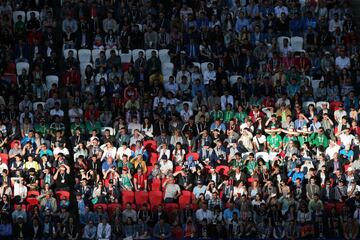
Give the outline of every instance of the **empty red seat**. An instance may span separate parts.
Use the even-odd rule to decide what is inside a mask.
[[[150,204],[152,208],[161,204],[162,204],[163,196],[163,192],[161,191],[150,191],[149,194],[149,198]]]
[[[161,179],[156,178],[152,180],[151,185],[151,189],[152,191],[156,190],[157,191],[161,190]]]
[[[32,205],[38,205],[39,204],[39,200],[38,202],[37,198],[27,197],[26,200],[27,204]]]
[[[98,203],[94,205],[94,210],[100,208],[98,207],[103,207],[101,208],[105,211],[107,211],[107,204],[102,203]]]
[[[19,146],[21,146],[21,144],[20,140],[14,140],[10,143],[10,147],[13,148],[14,148],[16,142],[17,143],[18,143]]]
[[[181,171],[182,170],[182,166],[176,166],[175,168],[175,172]]]
[[[166,203],[165,205],[165,209],[167,212],[171,212],[179,209],[179,205],[176,203]]]
[[[70,197],[70,192],[62,190],[61,191],[57,191],[56,194],[56,195],[58,199],[63,199],[61,198],[65,196],[68,201]]]
[[[217,170],[215,171],[221,175],[228,176],[229,167],[224,165],[219,165],[221,166],[217,166],[215,170]]]
[[[340,105],[343,104],[342,102],[338,101],[334,101],[330,103],[330,110],[334,112],[334,111],[338,110]]]
[[[191,203],[192,199],[192,197],[193,193],[189,191],[182,191],[182,193],[179,198],[179,204],[180,208],[185,208],[186,205]]]
[[[149,193],[145,191],[136,191],[135,194],[135,201],[138,207],[144,204],[144,203],[148,203],[149,195]]]
[[[152,153],[156,152],[157,146],[157,142],[154,140],[147,140],[146,142],[145,140],[143,145],[148,152]]]
[[[153,152],[150,154],[150,161],[151,165],[155,165],[158,161],[158,154]]]
[[[129,202],[132,203],[134,203],[134,192],[132,191],[122,191],[122,203],[123,205]]]
[[[40,195],[40,193],[39,192],[35,190],[30,190],[32,191],[28,191],[27,196],[28,197],[36,197]]]
[[[0,157],[2,160],[2,162],[6,164],[7,166],[8,164],[8,157],[9,159],[8,154],[4,153],[0,153]]]

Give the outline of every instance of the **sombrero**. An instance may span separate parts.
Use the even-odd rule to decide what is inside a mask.
[[[289,130],[282,129],[282,133],[283,132],[290,135],[298,135],[301,133],[296,132],[294,128],[290,127],[292,128],[287,129]]]
[[[303,134],[311,134],[312,132],[308,130],[307,126],[303,126],[303,128],[302,129],[298,129],[297,132]]]
[[[282,131],[282,129],[276,128],[273,124],[273,127],[272,125],[270,129],[265,129],[265,132],[268,133],[278,133]]]

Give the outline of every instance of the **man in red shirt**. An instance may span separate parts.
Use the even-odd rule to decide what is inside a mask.
[[[134,181],[135,191],[147,191],[147,175],[143,173],[142,168],[138,167],[140,168],[137,168],[137,172],[134,176]]]

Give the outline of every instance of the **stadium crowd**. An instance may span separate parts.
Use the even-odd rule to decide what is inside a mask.
[[[351,7],[348,0],[134,0],[0,0],[0,239],[87,239],[219,239],[256,238],[267,239],[328,238],[359,239],[360,214],[359,103],[360,78],[359,38]]]

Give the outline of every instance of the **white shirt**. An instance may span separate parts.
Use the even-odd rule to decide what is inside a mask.
[[[71,123],[75,122],[75,118],[78,117],[81,119],[83,115],[83,110],[80,108],[71,108],[68,112],[68,113],[70,120]]]
[[[204,85],[208,85],[210,81],[211,80],[215,81],[216,79],[216,73],[213,69],[213,71],[206,70],[204,74]]]
[[[105,227],[103,223],[99,223],[97,229],[97,236],[99,240],[101,239],[106,240],[104,239],[109,240],[111,236],[111,228],[110,224],[106,223]]]
[[[14,196],[19,196],[23,199],[26,198],[27,194],[27,187],[23,185],[22,185],[19,183],[15,182],[14,185]]]
[[[192,115],[193,117],[193,112],[190,108],[188,111],[182,110],[180,113],[181,116],[184,122],[187,122]]]
[[[95,84],[98,85],[100,84],[100,79],[103,78],[105,79],[105,82],[108,82],[108,77],[106,73],[98,73],[95,78]]]
[[[335,31],[336,31],[337,28],[340,28],[341,32],[343,29],[343,21],[341,20],[336,21],[335,19],[331,19],[329,22],[329,32],[331,32],[331,33]]]
[[[226,106],[229,102],[232,106],[233,109],[234,105],[234,99],[232,95],[227,95],[229,96],[222,95],[220,99],[221,103],[221,108],[224,112],[226,110]]]
[[[161,145],[157,150],[157,151],[159,154],[158,161],[160,161],[163,155],[166,155],[168,160],[169,158],[170,160],[170,151],[169,149],[165,149],[161,148]]]
[[[343,58],[340,56],[339,56],[335,59],[335,63],[338,68],[343,69],[345,68],[349,69],[350,67],[350,58],[346,56]]]
[[[325,152],[327,156],[328,155],[330,158],[331,160],[336,152],[337,153],[338,153],[340,149],[340,146],[336,145],[332,147],[328,147]]]
[[[281,14],[284,13],[286,14],[284,15],[288,15],[288,8],[285,6],[279,7],[281,6],[276,6],[274,9],[275,13],[277,18],[280,18]]]
[[[53,109],[50,111],[50,116],[53,116],[58,115],[59,117],[63,117],[64,115],[64,111],[60,109],[59,110]]]
[[[153,109],[156,109],[158,106],[160,101],[161,102],[162,102],[164,107],[165,105],[166,107],[167,101],[166,97],[163,96],[161,97],[158,96],[154,98]]]
[[[337,122],[340,123],[343,117],[346,116],[347,116],[347,114],[345,110],[336,110],[334,113],[334,117]]]
[[[170,92],[169,91],[173,93],[174,95],[178,92],[179,88],[178,89],[178,84],[169,82],[167,84],[166,82],[164,87],[166,92]]]
[[[113,148],[109,149],[106,147],[106,144],[104,144],[100,146],[100,149],[104,151],[103,152],[101,159],[102,160],[110,156],[114,159],[115,159],[117,151],[116,147],[111,147]]]
[[[196,212],[196,219],[200,222],[206,218],[208,223],[212,222],[214,215],[212,211],[211,210],[207,210],[205,211],[202,209],[198,209]]]
[[[352,134],[346,135],[348,134],[341,134],[339,137],[341,142],[344,146],[349,145],[351,145],[354,140],[355,142],[355,138]]]
[[[160,170],[163,174],[167,174],[170,170],[171,173],[173,170],[173,165],[172,161],[168,160],[167,161],[161,160],[159,164],[160,166]]]
[[[125,150],[122,146],[120,147],[119,147],[116,153],[116,157],[117,155],[118,159],[122,159],[122,158],[124,154],[128,156],[130,158],[132,156],[132,152],[130,148],[126,148]]]
[[[185,70],[185,71],[180,70],[180,71],[177,72],[176,77],[176,81],[179,85],[181,82],[181,80],[183,76],[186,76],[187,80],[190,80],[191,78],[190,72]]]

